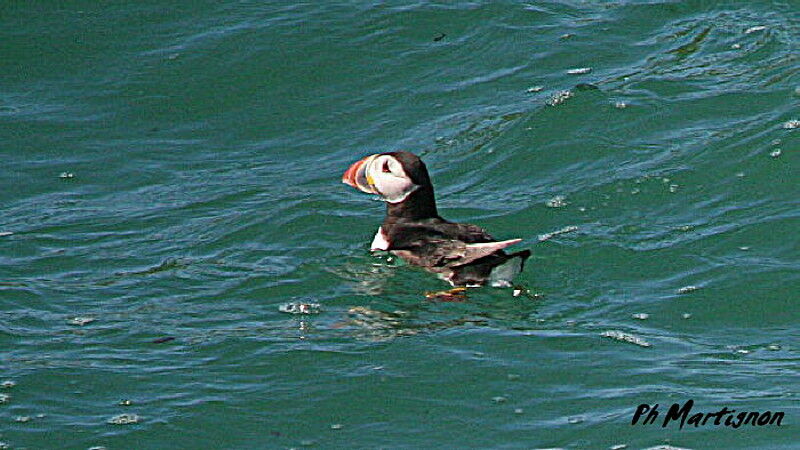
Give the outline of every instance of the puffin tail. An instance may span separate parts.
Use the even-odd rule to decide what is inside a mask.
[[[521,266],[521,270],[524,269],[524,265],[526,261],[530,256],[531,254],[531,250],[527,249],[526,249],[509,255],[509,259],[514,258],[519,258]]]
[[[531,254],[530,250],[526,249],[509,255],[505,262],[493,268],[490,277],[490,284],[494,287],[510,287],[514,278],[524,269],[525,262]]]

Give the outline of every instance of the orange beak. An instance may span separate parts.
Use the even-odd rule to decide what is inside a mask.
[[[370,155],[352,164],[345,172],[342,178],[343,183],[367,193],[375,194],[378,192],[370,185],[372,184],[367,173],[367,168],[369,167],[369,163],[378,155]]]

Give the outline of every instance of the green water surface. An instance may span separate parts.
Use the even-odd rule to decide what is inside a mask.
[[[695,449],[798,449],[800,238],[800,5],[795,1],[553,1],[89,2],[6,1],[0,5],[0,437],[0,448],[54,449],[297,448],[649,448],[663,445]],[[430,168],[443,217],[482,225],[500,239],[521,238],[534,253],[519,281],[523,296],[510,289],[474,288],[463,302],[431,301],[424,293],[449,287],[430,274],[367,250],[385,206],[339,182],[346,167],[367,154],[400,149],[419,153]],[[683,403],[693,398],[696,411],[784,411],[782,426],[630,426],[637,405]],[[319,304],[313,315],[281,312],[291,304]]]

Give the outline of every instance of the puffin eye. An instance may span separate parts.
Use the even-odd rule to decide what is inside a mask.
[[[389,165],[389,161],[387,160],[383,162],[382,171],[384,173],[391,173],[391,171]]]

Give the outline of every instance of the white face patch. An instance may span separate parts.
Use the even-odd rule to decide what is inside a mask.
[[[398,203],[403,201],[413,192],[420,187],[414,184],[403,168],[401,163],[395,158],[389,155],[380,155],[370,161],[365,171],[368,182],[381,197],[388,202],[393,203]]]

